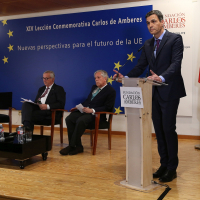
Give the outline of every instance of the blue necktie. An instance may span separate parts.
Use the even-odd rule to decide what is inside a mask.
[[[92,96],[91,100],[93,100],[94,97],[99,93],[101,89],[99,88],[94,92],[93,91]]]

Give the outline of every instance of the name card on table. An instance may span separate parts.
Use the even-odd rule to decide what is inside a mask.
[[[143,108],[143,102],[142,91],[140,87],[120,87],[121,103],[121,107],[128,107],[139,108]]]

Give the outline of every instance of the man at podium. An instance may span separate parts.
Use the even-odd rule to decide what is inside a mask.
[[[136,66],[126,75],[129,77],[137,77],[141,75],[147,67],[151,74],[148,78],[167,84],[168,85],[156,86],[153,87],[152,102],[152,118],[157,139],[158,146],[158,150],[160,157],[160,161],[161,165],[157,171],[153,175],[154,178],[158,178],[162,182],[169,182],[176,178],[177,174],[176,170],[178,166],[178,139],[176,131],[176,117],[179,104],[180,98],[186,96],[186,94],[183,79],[181,73],[181,66],[183,55],[183,43],[181,35],[172,33],[164,29],[164,22],[162,13],[157,10],[152,10],[145,15],[148,30],[153,36],[153,38],[146,40],[144,44],[141,55]],[[113,77],[113,79],[120,78],[118,79],[125,77],[115,70],[113,71],[117,73]]]

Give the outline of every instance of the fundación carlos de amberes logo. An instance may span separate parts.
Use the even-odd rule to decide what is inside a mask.
[[[164,17],[164,27],[165,29],[176,28],[184,28],[186,25],[186,14],[181,12],[179,13],[169,14],[165,14]]]

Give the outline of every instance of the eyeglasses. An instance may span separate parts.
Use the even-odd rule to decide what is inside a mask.
[[[43,80],[47,80],[52,78],[51,77],[47,78],[42,77]]]

